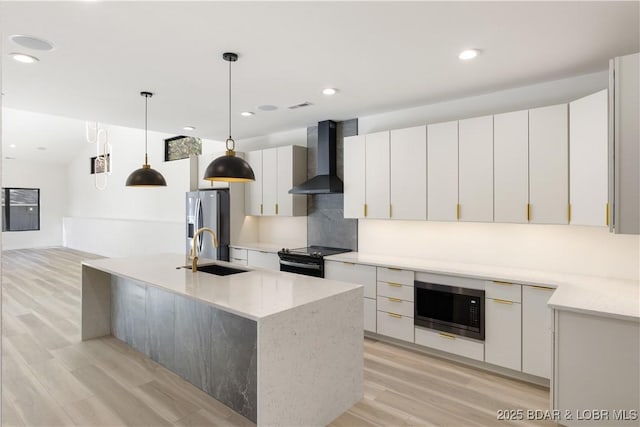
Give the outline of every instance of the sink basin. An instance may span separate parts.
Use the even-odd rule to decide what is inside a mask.
[[[246,272],[249,270],[238,269],[230,267],[217,264],[204,264],[202,265],[198,265],[197,272],[202,272],[216,275],[223,276]],[[183,268],[191,269],[191,265],[182,267]]]

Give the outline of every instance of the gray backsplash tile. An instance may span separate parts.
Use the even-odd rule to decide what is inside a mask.
[[[358,221],[354,219],[345,219],[343,210],[344,204],[343,194],[321,194],[308,196],[307,239],[308,245],[317,245],[352,249],[357,251],[357,233]],[[358,119],[353,119],[337,123],[337,174],[342,180],[344,167],[343,156],[343,137],[358,135]],[[314,177],[316,173],[317,139],[317,126],[307,128],[307,138],[308,178]]]

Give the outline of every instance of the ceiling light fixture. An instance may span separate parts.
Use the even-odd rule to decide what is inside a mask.
[[[23,47],[30,49],[44,51],[50,51],[54,49],[54,45],[49,41],[32,36],[24,35],[20,35],[16,34],[9,37],[13,42]]]
[[[337,93],[337,90],[334,88],[326,88],[321,92],[325,95],[333,95]]]
[[[12,148],[16,148],[16,144],[10,144],[9,147]]]
[[[193,126],[185,126],[184,125],[183,130],[190,131],[194,131],[196,128]]]
[[[474,58],[478,56],[479,52],[477,49],[466,49],[468,50],[464,50],[458,55],[459,59],[464,60],[469,60]]]
[[[231,117],[232,113],[231,102],[231,63],[237,61],[238,57],[237,53],[227,52],[223,54],[223,59],[229,63],[229,135],[225,143],[227,151],[225,155],[217,158],[210,163],[206,169],[203,179],[211,181],[242,182],[255,181],[255,175],[250,165],[243,159],[236,156],[234,151],[235,143],[231,135]]]
[[[152,187],[165,186],[167,185],[164,177],[157,171],[151,168],[148,162],[148,155],[147,151],[148,141],[148,99],[154,95],[150,92],[144,91],[139,94],[145,98],[145,152],[144,163],[142,167],[132,172],[128,177],[126,181],[126,186],[135,187]]]
[[[39,61],[39,59],[33,56],[25,54],[19,53],[10,53],[9,55],[15,60],[22,63],[26,63],[28,64],[35,63]]]
[[[245,111],[246,112],[242,112],[241,115],[245,117],[249,117],[254,115],[254,113],[253,112]]]
[[[265,104],[267,105],[262,105],[257,107],[259,110],[264,111],[274,111],[278,109],[278,107],[274,105],[273,105]]]

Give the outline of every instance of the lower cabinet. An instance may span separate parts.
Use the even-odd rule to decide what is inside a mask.
[[[377,333],[383,335],[401,340],[413,342],[414,340],[414,321],[413,317],[403,316],[399,314],[381,311],[377,311]]]
[[[522,356],[521,345],[522,334],[521,327],[521,304],[513,301],[498,299],[486,298],[485,303],[485,362],[519,371],[521,370],[521,360]]]
[[[279,271],[280,267],[278,254],[264,251],[252,250],[247,250],[247,265],[250,267],[255,267],[262,268]]]
[[[376,299],[368,298],[364,297],[364,330],[372,332],[376,332],[377,327],[376,322]]]
[[[230,247],[230,252],[229,261],[232,263],[247,266],[247,249],[242,249]]]
[[[550,378],[551,372],[552,347],[551,320],[552,314],[551,309],[546,305],[554,290],[553,288],[537,286],[523,286],[522,293],[522,371],[526,373],[539,376],[545,378]]]
[[[450,334],[420,327],[415,327],[415,343],[421,345],[476,360],[484,361],[484,343]]]

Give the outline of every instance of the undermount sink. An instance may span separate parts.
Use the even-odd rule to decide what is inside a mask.
[[[197,266],[197,272],[202,272],[215,275],[224,276],[241,273],[249,271],[249,270],[238,269],[230,267],[217,264],[204,264]],[[179,267],[182,268],[191,269],[191,265],[187,266]]]

